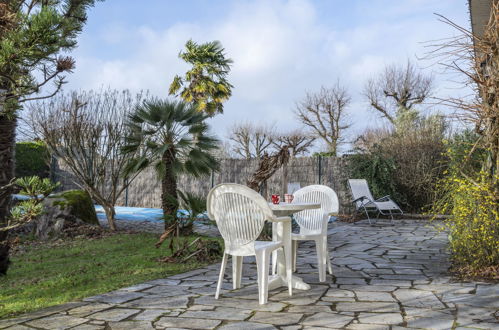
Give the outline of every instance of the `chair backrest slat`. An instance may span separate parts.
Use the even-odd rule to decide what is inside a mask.
[[[207,200],[207,206],[209,217],[216,222],[219,230],[224,240],[232,245],[244,245],[256,240],[263,228],[265,221],[274,216],[269,206],[263,197],[248,187],[236,184],[221,184],[216,186],[209,192]]]
[[[293,202],[314,203],[318,203],[322,206],[318,209],[311,209],[302,211],[294,214],[294,218],[300,227],[310,232],[315,231],[321,231],[324,224],[323,220],[326,215],[334,212],[338,212],[339,208],[339,202],[336,193],[329,187],[322,185],[310,185],[312,186],[307,186],[295,192]]]

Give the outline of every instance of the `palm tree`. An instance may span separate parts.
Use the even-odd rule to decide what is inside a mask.
[[[179,57],[186,62],[192,65],[191,69],[187,71],[184,79],[177,75],[171,84],[169,90],[170,95],[178,94],[184,101],[195,104],[197,111],[208,113],[211,117],[216,113],[223,113],[223,102],[227,101],[231,95],[232,86],[226,78],[230,70],[230,67],[233,62],[230,58],[225,58],[224,49],[219,41],[213,41],[202,44],[198,44],[191,40],[185,44],[186,50],[180,53]]]
[[[207,115],[197,111],[194,106],[181,101],[157,100],[145,101],[129,118],[127,125],[129,129],[129,133],[126,139],[127,143],[123,149],[125,153],[136,153],[139,154],[130,160],[126,169],[126,173],[136,172],[150,166],[154,167],[161,181],[162,191],[161,199],[165,220],[165,228],[176,222],[178,205],[177,179],[180,174],[184,173],[198,177],[209,174],[211,170],[216,169],[218,164],[211,152],[217,148],[218,140],[208,133],[208,126],[205,122]]]

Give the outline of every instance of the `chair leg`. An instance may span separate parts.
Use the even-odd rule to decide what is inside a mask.
[[[220,293],[221,287],[223,280],[224,275],[226,266],[227,264],[228,254],[227,254],[224,252],[222,261],[221,266],[219,277],[216,290],[215,299],[218,299]]]
[[[330,258],[329,250],[327,248],[327,256],[326,254],[327,259],[327,263],[328,271],[330,275],[333,275],[332,266]]]
[[[241,288],[242,269],[243,261],[243,257],[241,256],[232,256],[233,270],[233,289],[237,289]]]
[[[273,250],[275,251],[272,251],[272,275],[275,275],[277,270],[277,250]]]
[[[256,260],[258,275],[258,282],[259,300],[259,304],[266,304],[268,300],[268,287],[269,265],[269,258],[270,256],[268,252],[264,250],[256,252]]]
[[[371,221],[371,220],[368,213],[367,209],[364,207],[364,210],[367,217],[370,225],[372,224]]]
[[[296,272],[297,257],[297,253],[298,241],[296,240],[292,240],[292,268],[293,272]]]
[[[271,272],[272,270],[272,275],[275,275],[277,272],[277,256],[278,258],[277,250],[273,250],[275,251],[272,251],[272,265]],[[277,238],[275,237],[277,229],[277,223],[273,222],[272,225],[272,240],[276,240]]]
[[[292,296],[292,272],[293,274],[292,267],[293,269],[292,260],[292,252],[293,248],[290,249],[288,249],[292,251],[286,251],[286,250],[283,246],[283,250],[286,264],[286,274],[288,282],[288,290],[289,296]]]
[[[318,263],[319,279],[320,282],[325,282],[326,272],[326,251],[325,244],[324,244],[326,240],[324,238],[320,238],[315,240]]]

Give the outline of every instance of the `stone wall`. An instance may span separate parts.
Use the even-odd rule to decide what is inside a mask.
[[[287,173],[287,183],[298,182],[301,187],[313,184],[324,184],[335,190],[340,200],[340,212],[348,213],[351,207],[350,200],[351,200],[347,185],[348,174],[347,169],[348,157],[335,158],[331,157],[301,157],[292,159],[288,164]],[[199,178],[182,175],[179,181],[179,189],[206,196],[210,189],[216,184],[229,182],[244,184],[258,166],[258,160],[232,159],[221,160],[220,170],[207,177]],[[149,168],[142,172],[132,183],[129,187],[127,193],[123,193],[116,205],[125,205],[139,207],[160,207],[161,185],[153,169]],[[268,198],[272,194],[283,194],[283,169],[279,169],[267,183],[267,189],[261,193]],[[69,172],[64,170],[64,166],[58,165],[53,174],[53,178],[61,183],[64,190],[76,188],[73,177]]]

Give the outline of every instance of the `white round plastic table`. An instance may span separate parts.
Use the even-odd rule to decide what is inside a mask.
[[[277,204],[269,203],[269,206],[277,217],[289,216],[295,213],[308,209],[316,209],[322,206],[318,203],[281,203]],[[272,224],[272,236],[273,240],[283,241],[286,253],[291,253],[291,221],[285,221],[283,222],[276,222]],[[269,290],[275,289],[282,286],[287,287],[288,283],[286,274],[285,259],[281,250],[277,250],[277,273],[269,278]],[[292,286],[294,289],[305,290],[309,290],[311,287],[298,276],[292,275]]]

